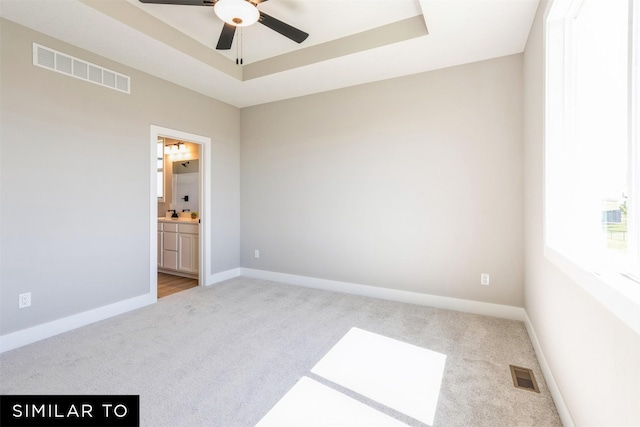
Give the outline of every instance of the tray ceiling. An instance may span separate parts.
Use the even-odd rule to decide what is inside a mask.
[[[238,107],[243,107],[493,58],[523,52],[539,0],[270,0],[259,5],[260,10],[310,34],[302,44],[298,44],[260,24],[245,27],[242,32],[242,65],[236,65],[238,33],[230,51],[214,50],[223,25],[211,7],[143,4],[135,0],[0,0],[0,16],[106,57]]]

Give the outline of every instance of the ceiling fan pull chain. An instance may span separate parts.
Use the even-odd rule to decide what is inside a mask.
[[[239,44],[239,48],[240,56],[239,54],[240,60],[240,65],[243,65],[243,30],[241,26],[239,29],[239,40],[238,38]]]

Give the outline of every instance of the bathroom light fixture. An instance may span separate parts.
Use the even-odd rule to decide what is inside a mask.
[[[165,146],[164,153],[167,154],[185,153],[187,152],[187,148],[185,144],[181,142],[176,143],[168,145]]]
[[[251,3],[245,0],[218,0],[214,6],[214,11],[219,18],[228,24],[239,27],[252,25],[258,21],[260,14],[257,8]]]

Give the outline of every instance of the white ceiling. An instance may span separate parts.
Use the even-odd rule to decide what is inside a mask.
[[[523,52],[539,0],[270,0],[259,5],[260,10],[310,34],[309,38],[300,45],[258,23],[243,29],[243,66],[235,65],[237,34],[231,51],[215,51],[222,24],[210,7],[142,4],[135,0],[0,0],[0,16],[93,52],[238,107],[243,107],[508,55]]]

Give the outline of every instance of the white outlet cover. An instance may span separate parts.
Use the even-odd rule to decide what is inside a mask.
[[[31,306],[31,294],[30,292],[28,293],[20,294],[19,297],[19,308],[23,308]]]

